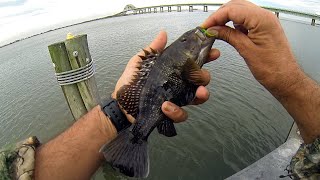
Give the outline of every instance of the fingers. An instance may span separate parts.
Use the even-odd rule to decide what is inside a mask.
[[[165,101],[162,105],[161,109],[165,115],[176,123],[182,122],[186,120],[187,120],[188,116],[187,112],[182,108],[168,101]],[[207,101],[208,100],[210,95],[208,90],[203,86],[201,86],[197,89],[196,93],[196,97],[194,101],[190,104],[196,105],[201,104]]]
[[[253,29],[257,24],[257,12],[258,12],[264,9],[259,7],[248,1],[241,1],[233,0],[222,6],[214,13],[209,16],[203,23],[200,27],[206,28],[214,26],[221,26],[226,24],[227,22],[232,21],[236,24],[240,24],[244,25],[245,28],[249,30]]]
[[[150,47],[151,48],[159,52],[160,52],[165,48],[167,41],[167,35],[165,31],[160,31],[156,38],[152,41],[150,45],[145,48],[147,51],[151,51]],[[137,54],[140,55],[144,55],[146,54],[142,51],[141,51]]]
[[[199,86],[196,92],[196,96],[195,98],[191,104],[191,105],[195,105],[202,104],[208,100],[210,96],[210,94],[208,90],[203,86]]]
[[[124,73],[122,74],[121,81],[122,84],[127,84],[132,81],[133,75],[139,70],[137,67],[139,61],[140,63],[141,59],[138,55],[145,55],[143,51],[141,51],[131,58],[126,66]],[[145,48],[146,50],[151,51],[150,47],[155,50],[160,51],[162,51],[166,45],[167,41],[167,35],[165,31],[160,31],[160,32],[156,37],[150,44],[147,48]]]
[[[217,49],[214,48],[212,49],[211,50],[208,57],[207,61],[204,63],[207,63],[215,60],[220,57],[220,51]]]
[[[218,31],[217,36],[217,38],[225,41],[235,47],[240,54],[244,57],[243,55],[247,52],[251,50],[254,44],[253,43],[246,35],[239,31],[235,29],[231,28],[227,26],[213,26],[215,27],[210,27],[215,29]]]
[[[151,51],[150,47],[155,50],[160,51],[161,51],[165,48],[167,41],[167,35],[165,31],[160,31],[158,35],[156,37],[150,44],[150,45],[145,48],[147,51]],[[143,51],[141,51],[136,54],[136,55],[131,58],[127,65],[127,68],[136,68],[136,66],[137,62],[141,61],[140,57],[137,55],[141,55],[143,56],[145,55]]]
[[[160,32],[157,36],[149,46],[150,47],[155,50],[161,51],[165,48],[167,41],[167,35],[165,31],[160,31]]]
[[[239,24],[234,24],[235,29],[243,33],[243,34],[248,35],[248,31],[243,25]]]
[[[205,70],[206,69],[201,69],[200,72],[200,76],[196,83],[194,84],[201,86],[205,86],[209,84],[211,77],[209,71]]]
[[[162,105],[161,109],[165,115],[176,123],[182,122],[186,120],[188,117],[188,115],[186,111],[180,107],[168,101],[165,101]]]

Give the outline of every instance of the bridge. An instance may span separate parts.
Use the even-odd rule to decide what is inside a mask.
[[[112,16],[121,16],[132,15],[148,13],[156,13],[160,12],[161,13],[166,11],[168,12],[177,11],[175,12],[180,12],[182,11],[182,7],[186,7],[190,13],[194,11],[194,7],[198,7],[202,8],[203,6],[203,12],[208,12],[208,8],[209,6],[218,7],[223,5],[223,3],[193,3],[191,4],[178,4],[162,5],[152,6],[142,7],[138,7],[138,8],[131,4],[126,5],[123,11],[118,13]],[[286,9],[263,6],[261,7],[263,8],[272,11],[273,11],[278,18],[280,13],[288,14],[311,19],[311,25],[315,26],[316,24],[316,20],[320,20],[320,15],[311,13],[297,11]]]

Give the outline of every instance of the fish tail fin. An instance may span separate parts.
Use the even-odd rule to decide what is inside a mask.
[[[165,120],[161,121],[159,125],[157,127],[159,133],[164,135],[168,137],[172,137],[177,135],[177,133],[175,127],[171,119],[166,118]]]
[[[107,162],[111,164],[113,168],[128,176],[138,178],[147,177],[149,173],[149,160],[147,148],[147,140],[139,140],[136,142],[132,141],[132,137],[129,130],[125,130],[118,135],[114,140],[107,144],[103,146],[100,150],[103,154]]]

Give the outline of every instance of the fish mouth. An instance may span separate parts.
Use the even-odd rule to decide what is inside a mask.
[[[207,59],[212,46],[215,40],[217,35],[217,31],[211,28],[206,29],[199,27],[197,27],[195,33],[198,38],[201,48],[199,55],[195,62],[196,62],[201,68]]]

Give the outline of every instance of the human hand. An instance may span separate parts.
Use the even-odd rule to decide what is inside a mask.
[[[219,8],[215,13],[208,17],[202,25],[203,28],[214,27],[218,33],[218,38],[223,40],[235,47],[235,48],[244,59],[255,78],[273,94],[277,97],[286,96],[293,90],[295,89],[304,76],[301,76],[301,71],[294,57],[287,39],[279,21],[273,13],[260,7],[259,7],[248,1],[240,0],[232,0]],[[225,26],[228,21],[233,21],[235,29]]]
[[[116,99],[116,94],[119,89],[124,85],[129,84],[138,70],[139,62],[142,61],[139,55],[144,55],[143,50],[131,58],[128,63],[123,73],[116,84],[114,92],[112,93],[112,97]],[[180,107],[170,102],[167,101],[162,104],[162,110],[164,114],[175,122],[181,122],[187,119],[187,112]],[[196,92],[196,98],[191,104],[198,105],[196,104],[201,104],[208,100],[209,96],[209,91],[204,87],[209,83],[210,79],[210,73],[206,70],[202,69],[202,74],[203,82],[202,86],[199,87]],[[160,52],[165,48],[167,41],[167,36],[165,31],[161,31],[158,35],[149,46],[145,49],[148,51],[152,50],[150,48]],[[212,49],[207,62],[213,61],[219,57],[220,53],[217,49]],[[134,118],[130,115],[126,113],[128,120],[132,123],[134,122]]]

